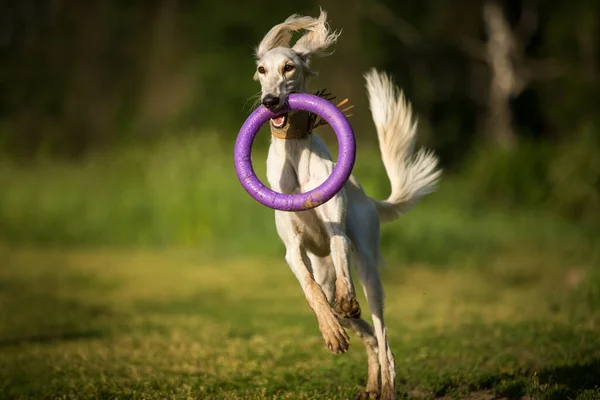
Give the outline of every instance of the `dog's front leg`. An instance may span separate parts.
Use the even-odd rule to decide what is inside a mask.
[[[357,300],[350,272],[350,264],[351,242],[346,232],[347,197],[344,189],[327,202],[316,208],[315,211],[327,233],[329,249],[336,273],[335,285],[336,289],[334,307],[336,314],[342,318],[360,318],[361,312],[360,306]],[[329,177],[334,167],[331,156],[324,142],[315,136],[312,142],[310,152],[303,153],[299,163],[299,175],[302,191],[313,190]]]
[[[286,260],[292,270],[297,278],[302,288],[309,306],[313,311],[318,321],[319,328],[327,348],[334,353],[342,353],[346,352],[349,346],[349,338],[330,306],[326,297],[321,288],[312,276],[304,262],[299,241],[294,240],[286,244]]]
[[[361,314],[361,309],[357,300],[350,270],[351,250],[351,242],[346,233],[345,224],[347,201],[345,193],[343,190],[328,202],[324,204],[317,209],[317,214],[323,223],[328,235],[331,255],[336,273],[336,279],[335,283],[336,291],[334,307],[335,312],[342,318],[360,318]]]

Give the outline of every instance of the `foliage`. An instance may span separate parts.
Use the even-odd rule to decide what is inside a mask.
[[[487,73],[485,67],[464,48],[466,43],[484,48],[485,38],[481,14],[483,0],[464,0],[452,4],[439,0],[398,2],[385,0],[346,2],[335,1],[292,3],[265,0],[259,8],[253,3],[170,1],[156,2],[79,1],[69,0],[57,2],[20,2],[5,10],[1,33],[0,150],[30,156],[41,153],[77,155],[100,148],[111,149],[125,140],[144,142],[165,131],[234,132],[250,110],[251,98],[260,88],[251,79],[254,68],[253,49],[268,29],[293,13],[315,15],[320,5],[329,12],[332,28],[343,32],[333,57],[313,61],[320,75],[313,79],[314,89],[329,87],[334,93],[353,98],[357,110],[354,122],[358,132],[372,130],[361,74],[374,65],[391,73],[415,105],[427,142],[436,148],[446,166],[453,167],[469,156],[469,146],[485,133],[479,122],[486,110]],[[549,78],[537,81],[512,104],[519,130],[541,142],[563,135],[596,112],[599,80],[595,71],[598,49],[597,1],[582,0],[573,4],[556,1],[539,2],[539,26],[530,45],[525,49],[528,56],[545,59]],[[386,4],[390,12],[406,22],[403,26],[419,39],[413,44],[406,44],[369,13],[378,3]],[[502,2],[511,22],[517,21],[524,1]]]
[[[246,232],[254,230],[266,231],[270,222],[268,210],[256,206],[249,197],[244,195],[235,175],[229,148],[223,148],[215,134],[198,137],[188,135],[141,146],[129,145],[108,154],[99,154],[79,161],[41,160],[29,168],[18,167],[6,160],[0,163],[0,182],[6,191],[0,200],[0,209],[2,238],[15,242],[31,242],[52,244],[105,245],[179,245],[211,247],[217,241],[231,238],[231,227],[236,226]],[[258,145],[256,158],[265,158]],[[256,167],[259,172],[263,164],[256,162]]]
[[[551,157],[547,148],[542,148],[538,143],[521,143],[518,149],[509,151],[489,146],[483,146],[474,151],[472,157],[464,162],[462,173],[469,189],[475,198],[479,200],[514,209],[520,206],[530,207],[542,204],[547,199],[549,194],[547,170],[548,164]]]
[[[283,249],[273,224],[273,211],[255,202],[241,187],[234,172],[231,145],[217,134],[190,134],[166,137],[150,144],[140,145],[134,142],[107,153],[100,153],[74,161],[46,158],[26,167],[7,157],[0,162],[0,184],[5,190],[0,199],[0,240],[4,242],[42,244],[51,246],[114,245],[129,247],[150,246],[182,246],[235,254],[280,255]],[[550,207],[534,210],[526,208],[542,198],[528,184],[536,179],[534,167],[524,168],[525,155],[517,165],[512,158],[496,155],[496,160],[482,155],[480,163],[469,166],[470,176],[445,173],[438,192],[425,198],[398,221],[384,226],[381,241],[386,258],[446,265],[453,262],[484,262],[494,250],[514,245],[514,240],[544,248],[553,248],[555,236],[567,241],[586,240],[587,234],[568,221],[562,221],[549,213]],[[377,148],[360,145],[354,172],[369,195],[385,199],[389,193],[389,183]],[[253,154],[253,162],[259,177],[266,182],[265,167],[267,136],[260,133]],[[526,205],[521,198],[530,198]]]
[[[487,145],[478,147],[461,167],[460,174],[467,188],[473,196],[473,200],[480,204],[494,204],[509,210],[541,208],[551,210],[568,220],[579,223],[597,231],[600,227],[600,165],[597,155],[600,150],[599,136],[596,124],[588,123],[570,135],[552,143],[541,143],[537,141],[523,141],[515,151],[507,151]]]
[[[590,124],[586,124],[577,132],[561,141],[549,166],[549,182],[554,201],[553,206],[561,213],[568,217],[589,225],[594,224],[600,228],[600,159],[598,155],[600,151],[600,132],[597,126]]]

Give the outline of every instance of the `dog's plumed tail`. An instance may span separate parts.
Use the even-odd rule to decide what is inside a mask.
[[[391,184],[391,194],[387,200],[373,200],[376,206],[380,221],[393,221],[415,204],[422,197],[435,191],[437,183],[441,175],[441,170],[437,169],[438,160],[434,153],[425,149],[420,149],[415,152],[415,145],[417,129],[417,123],[413,118],[411,106],[405,99],[403,94],[388,75],[372,69],[365,74],[369,104],[378,136],[382,160]]]

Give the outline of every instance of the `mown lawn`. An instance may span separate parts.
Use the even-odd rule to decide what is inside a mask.
[[[231,146],[210,135],[168,139],[145,147],[132,146],[70,162],[44,158],[25,164],[4,157],[0,159],[0,399],[147,399],[350,399],[366,382],[366,357],[361,342],[351,336],[351,350],[340,357],[327,352],[315,321],[297,282],[283,260],[283,248],[275,232],[272,211],[259,205],[242,190],[233,170]],[[391,344],[397,358],[398,392],[401,398],[502,398],[585,399],[600,398],[600,235],[593,223],[579,225],[537,208],[516,207],[496,208],[476,200],[468,180],[446,173],[438,190],[397,222],[382,227],[381,248],[389,264],[383,273],[387,297],[386,314]],[[389,183],[376,149],[360,146],[355,171],[369,195],[383,199],[389,194]],[[256,149],[256,172],[264,178],[264,146]],[[363,293],[359,299],[368,318]]]
[[[281,259],[216,257],[184,250],[44,250],[4,246],[0,250],[0,399],[60,399],[155,399],[350,399],[366,382],[366,358],[361,343],[351,335],[351,350],[343,355],[331,355],[323,345],[316,323],[295,279]],[[503,398],[600,399],[600,276],[595,266],[526,249],[496,254],[485,265],[475,268],[456,265],[445,269],[418,264],[402,265],[391,260],[384,272],[390,341],[397,358],[398,390],[402,398],[461,398],[482,399]]]

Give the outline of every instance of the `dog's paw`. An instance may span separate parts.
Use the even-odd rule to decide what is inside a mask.
[[[328,320],[325,325],[321,327],[321,330],[325,345],[332,353],[337,354],[344,353],[348,350],[349,346],[349,337],[348,335],[335,316],[331,312],[331,317],[326,319]]]
[[[381,396],[380,399],[383,400],[397,400],[397,396],[395,391],[391,384],[384,384],[381,392]]]
[[[374,391],[361,391],[355,396],[354,400],[361,400],[376,399],[379,397],[379,393]]]
[[[345,318],[351,318],[356,319],[360,318],[361,314],[361,310],[360,305],[358,301],[355,296],[346,295],[335,299],[334,310],[338,317]]]

